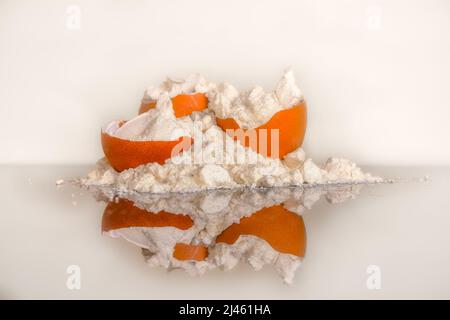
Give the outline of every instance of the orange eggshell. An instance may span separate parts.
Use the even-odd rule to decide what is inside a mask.
[[[182,230],[186,230],[193,226],[193,222],[189,216],[180,214],[175,214],[163,211],[156,213],[149,212],[139,208],[134,205],[133,202],[126,199],[120,199],[118,202],[112,201],[105,208],[102,219],[102,231],[106,232],[112,230],[134,227],[166,227],[171,226]]]
[[[233,224],[221,233],[216,239],[216,243],[226,243],[230,245],[236,242],[240,235],[253,235],[265,240],[278,252],[291,254],[301,257],[305,256],[306,240],[306,232],[304,222],[302,217],[285,209],[282,205],[278,205],[271,207],[262,209],[249,217],[242,218],[239,223]]]
[[[208,255],[208,251],[207,247],[199,245],[193,245],[181,243],[177,243],[175,246],[173,253],[173,257],[179,260],[190,260],[201,261],[206,259]]]
[[[162,164],[169,158],[189,149],[193,142],[193,139],[189,137],[181,137],[175,141],[135,141],[122,139],[101,131],[101,140],[104,153],[108,161],[113,168],[119,172],[131,168],[137,167],[143,164],[156,162],[157,163]]]
[[[239,140],[242,145],[252,148],[255,151],[272,158],[282,158],[287,154],[295,150],[301,146],[303,142],[305,134],[307,121],[306,110],[306,104],[304,101],[299,104],[291,108],[277,112],[267,123],[254,129],[242,129],[233,118],[228,118],[224,119],[216,118],[217,125],[225,131],[241,129],[245,134],[240,137],[235,135],[234,139]],[[279,129],[279,147],[278,152],[272,152],[271,133],[270,129]],[[250,130],[255,130],[256,144],[251,144],[248,138],[250,135]],[[263,144],[262,137],[267,143],[267,148],[260,148]],[[260,130],[265,128],[266,132]]]
[[[193,94],[181,94],[176,96],[172,98],[172,102],[175,115],[177,118],[186,116],[196,111],[201,111],[207,108],[208,103],[208,99],[204,93],[197,93]],[[142,101],[139,111],[139,115],[155,107],[157,103],[154,101]]]

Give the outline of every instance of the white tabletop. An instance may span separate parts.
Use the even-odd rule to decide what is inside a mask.
[[[3,205],[0,216],[0,298],[79,299],[88,298],[177,299],[265,299],[368,298],[372,299],[391,298],[450,298],[450,198],[449,194],[450,168],[369,168],[373,172],[383,176],[413,178],[430,174],[430,181],[369,186],[364,188],[359,198],[337,205],[331,205],[323,199],[303,215],[307,232],[306,256],[291,286],[285,285],[271,267],[256,272],[244,264],[229,272],[214,270],[201,277],[192,277],[180,270],[171,272],[147,266],[139,248],[123,240],[103,236],[101,232],[101,218],[105,204],[97,201],[89,194],[71,185],[56,188],[55,181],[60,178],[69,178],[85,174],[89,168],[80,166],[2,166],[0,183]],[[68,277],[67,268],[72,265],[80,266],[81,286],[79,290],[69,290],[66,284]],[[374,288],[366,283],[374,274],[379,272],[380,288]]]

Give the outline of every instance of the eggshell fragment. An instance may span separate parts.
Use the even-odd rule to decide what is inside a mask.
[[[302,217],[285,209],[281,204],[273,207],[265,208],[256,212],[252,216],[242,218],[239,222],[232,225],[223,231],[216,239],[216,243],[226,243],[231,245],[237,241],[240,235],[251,235],[256,236],[266,241],[277,251],[281,253],[285,253],[295,255],[304,258],[306,245],[306,232],[304,222]]]
[[[134,168],[147,163],[157,163],[162,164],[168,159],[180,153],[189,149],[193,142],[192,138],[185,136],[181,137],[177,140],[173,141],[144,141],[126,140],[113,135],[124,123],[124,121],[113,121],[106,126],[101,132],[101,139],[103,150],[107,160],[114,169],[119,172],[127,169]]]
[[[186,116],[196,111],[201,111],[207,108],[208,103],[208,99],[204,93],[196,93],[192,94],[181,94],[176,96],[172,98],[172,102],[175,115],[178,118]],[[139,111],[139,115],[151,109],[156,107],[156,101],[146,101],[142,100]]]
[[[216,118],[217,125],[232,136],[236,140],[246,147],[250,147],[255,151],[266,156],[274,158],[282,158],[287,154],[295,150],[301,146],[303,142],[305,134],[307,121],[306,108],[306,104],[304,101],[294,107],[277,112],[268,122],[263,125],[253,129],[242,129],[233,118],[228,118],[224,119]],[[279,148],[276,148],[276,145],[272,147],[273,139],[279,143]],[[278,139],[275,132],[271,130],[278,129]],[[253,142],[249,137],[255,136]]]
[[[208,255],[208,251],[207,247],[200,245],[194,245],[181,243],[177,243],[174,249],[173,253],[173,257],[179,260],[189,260],[202,261],[206,259]]]

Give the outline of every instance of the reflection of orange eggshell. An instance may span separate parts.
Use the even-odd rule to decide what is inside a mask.
[[[111,201],[105,208],[102,219],[102,231],[106,232],[112,230],[134,227],[169,227],[167,226],[175,227],[182,230],[188,230],[193,224],[192,219],[186,215],[169,213],[164,211],[157,213],[148,212],[135,206],[131,201],[125,199],[121,199],[117,202]]]
[[[262,209],[249,217],[242,218],[239,223],[233,224],[221,233],[216,239],[217,243],[223,242],[231,245],[237,241],[240,235],[251,235],[256,236],[266,241],[277,251],[281,253],[286,253],[302,257],[305,255],[306,241],[306,234],[304,222],[302,217],[287,210],[281,205],[271,207]]]
[[[287,154],[297,149],[302,145],[306,129],[306,104],[304,101],[299,104],[291,108],[277,112],[267,123],[254,129],[242,129],[233,118],[228,118],[224,119],[216,118],[217,125],[221,127],[224,131],[241,129],[245,134],[238,136],[234,135],[234,139],[240,141],[244,146],[252,148],[255,151],[267,156],[275,158],[282,158]],[[279,139],[279,145],[278,152],[272,152],[272,136],[271,129],[278,129]],[[251,136],[252,130],[254,130],[256,141],[252,144],[248,137]],[[261,131],[263,128],[267,132]],[[273,138],[277,138],[275,134]],[[267,144],[267,148],[263,147]]]
[[[172,103],[175,115],[177,118],[186,116],[196,111],[201,111],[207,108],[208,101],[206,95],[203,93],[197,93],[193,94],[181,94],[176,96],[172,98]],[[154,101],[142,101],[139,111],[139,115],[155,107],[157,103]]]
[[[173,253],[173,257],[179,260],[192,260],[201,261],[206,259],[208,255],[208,251],[207,247],[199,245],[193,245],[181,243],[177,243],[175,246]]]
[[[101,133],[101,140],[104,153],[108,161],[113,168],[120,172],[127,169],[137,167],[143,164],[156,162],[162,164],[169,158],[189,149],[193,141],[191,137],[182,137],[175,141],[136,141],[121,139],[103,131]]]

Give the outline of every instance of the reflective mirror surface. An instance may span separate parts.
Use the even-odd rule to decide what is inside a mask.
[[[364,186],[344,186],[321,189],[279,189],[220,191],[192,194],[141,195],[117,195],[111,190],[84,190],[70,184],[54,187],[57,179],[77,176],[86,171],[86,167],[1,167],[4,210],[0,216],[0,248],[2,256],[0,263],[0,297],[5,298],[220,298],[226,299],[255,298],[281,299],[322,298],[450,298],[450,257],[449,253],[450,201],[448,196],[450,172],[448,168],[421,169],[413,168],[369,168],[382,176],[411,178],[430,174],[430,181]]]

